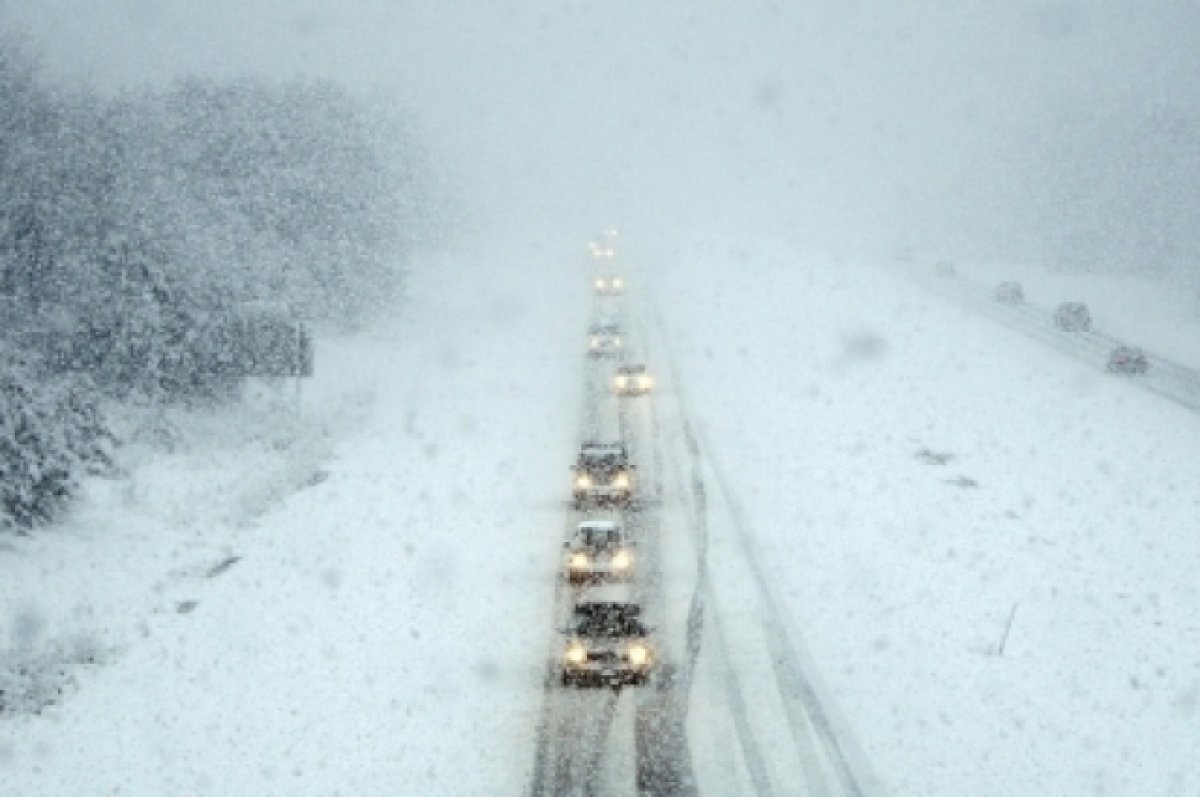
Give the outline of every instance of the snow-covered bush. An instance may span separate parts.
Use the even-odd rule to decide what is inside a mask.
[[[11,356],[0,356],[0,530],[22,531],[50,519],[75,491],[81,475],[107,472],[112,469],[111,447],[113,440],[95,403],[95,394],[73,380],[40,375]]]

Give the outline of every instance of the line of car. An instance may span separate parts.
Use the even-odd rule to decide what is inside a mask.
[[[1149,357],[1141,347],[1122,344],[1110,350],[1105,369],[1112,373],[1135,375],[1147,373],[1150,366]],[[1056,328],[1065,332],[1092,332],[1092,317],[1087,304],[1077,301],[1068,301],[1058,304],[1053,315],[1053,323]],[[1002,281],[993,288],[993,299],[998,303],[1017,306],[1024,305],[1027,301],[1022,283],[1015,281]],[[940,260],[935,266],[935,273],[942,277],[956,277],[957,270],[953,263]]]
[[[573,468],[571,505],[577,515],[571,538],[565,542],[560,576],[570,588],[571,611],[566,626],[559,630],[568,638],[561,650],[559,677],[563,687],[622,687],[647,683],[658,665],[659,654],[653,642],[653,630],[644,623],[641,606],[633,597],[631,588],[638,576],[638,544],[629,530],[629,513],[639,511],[637,470],[622,439],[614,440],[584,440]],[[647,396],[655,383],[643,364],[629,362],[624,330],[626,278],[614,269],[618,232],[610,229],[595,238],[588,247],[598,275],[593,279],[594,319],[588,329],[587,356],[595,368],[612,361],[611,391],[589,395],[589,401],[616,401]]]

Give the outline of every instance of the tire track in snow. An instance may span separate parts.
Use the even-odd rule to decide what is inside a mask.
[[[724,628],[712,594],[708,573],[708,543],[709,537],[707,496],[698,464],[699,449],[684,435],[688,449],[686,457],[692,465],[689,477],[685,478],[678,458],[667,454],[661,420],[656,403],[650,407],[651,436],[657,463],[670,463],[674,481],[682,488],[686,486],[690,501],[685,505],[689,519],[687,526],[691,534],[696,556],[696,578],[689,606],[685,631],[685,653],[675,688],[678,705],[678,720],[681,725],[685,722],[694,681],[694,673],[703,645],[707,617],[722,683],[738,743],[752,788],[759,797],[774,794],[765,758],[754,734],[743,691],[730,655]],[[677,406],[682,411],[682,405],[677,392],[672,392]],[[668,350],[665,354],[673,376],[676,370],[669,361],[670,355]],[[652,340],[650,335],[644,335],[648,345]],[[661,479],[657,491],[662,492]]]
[[[866,794],[863,784],[868,779],[861,754],[850,751],[847,731],[837,729],[812,680],[806,673],[790,635],[787,622],[754,549],[753,536],[744,514],[722,472],[711,457],[703,457],[699,438],[691,422],[680,382],[680,370],[671,348],[665,322],[656,310],[653,317],[664,347],[680,415],[680,423],[693,470],[691,480],[697,512],[708,513],[708,495],[704,488],[703,467],[706,462],[717,484],[719,496],[728,511],[740,550],[753,576],[761,606],[759,617],[768,647],[774,678],[809,792],[813,795],[849,795],[861,797]],[[821,758],[827,762],[835,778],[835,787],[831,788],[822,775]],[[823,756],[819,756],[813,745],[814,738],[820,745]],[[706,597],[716,600],[710,585],[706,590]]]

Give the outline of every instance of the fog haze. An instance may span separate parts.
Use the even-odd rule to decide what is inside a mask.
[[[1175,240],[1163,257],[1185,263],[1196,249],[1193,145],[1200,76],[1200,8],[1184,0],[1150,2],[780,2],[537,3],[459,2],[170,2],[8,2],[3,16],[32,39],[53,76],[106,89],[167,80],[184,73],[326,76],[407,106],[474,221],[575,236],[609,220],[682,238],[707,234],[771,235],[821,250],[886,251],[905,244],[924,254],[1000,259],[1096,261],[1124,246],[1114,265],[1132,266],[1148,241]],[[1111,231],[1150,205],[1159,206],[1136,231]],[[1178,181],[1166,187],[1148,162]],[[1167,146],[1146,146],[1156,135],[1168,139]]]

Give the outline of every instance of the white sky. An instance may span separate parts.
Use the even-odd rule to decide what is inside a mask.
[[[1200,5],[1189,0],[1045,2],[1030,0],[815,0],[808,2],[644,0],[507,0],[0,0],[3,16],[40,45],[52,74],[102,87],[161,82],[186,72],[327,75],[379,96],[396,97],[414,109],[444,166],[454,172],[482,215],[507,224],[556,227],[576,236],[604,223],[786,235],[828,247],[907,240],[969,250],[1021,249],[1027,229],[1027,140],[1053,134],[1052,113],[1062,103],[1166,102],[1200,108]]]

